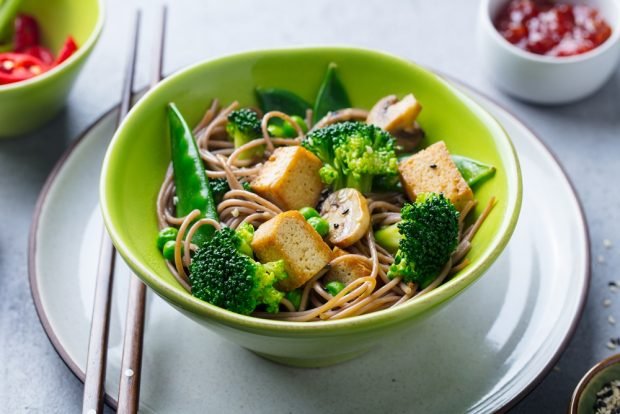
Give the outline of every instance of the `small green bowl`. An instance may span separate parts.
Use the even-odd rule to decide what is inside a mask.
[[[569,414],[591,414],[595,411],[593,408],[596,401],[596,393],[601,390],[604,385],[614,380],[620,380],[620,353],[609,357],[599,362],[588,371],[580,381],[573,394],[569,408]]]
[[[132,110],[115,135],[106,154],[101,177],[100,200],[106,226],[117,249],[136,274],[158,294],[187,316],[236,343],[272,360],[295,366],[323,366],[349,359],[368,350],[374,345],[415,326],[419,322],[479,278],[498,256],[509,240],[516,223],[521,202],[521,180],[518,160],[510,140],[498,122],[472,100],[436,75],[414,64],[396,57],[374,51],[339,47],[319,47],[248,52],[200,63],[172,75],[143,97]],[[472,157],[497,166],[497,175],[475,192],[479,202],[476,213],[480,213],[491,197],[496,196],[499,201],[476,237],[469,258],[472,263],[445,284],[426,295],[395,308],[342,320],[307,323],[274,321],[235,314],[192,297],[175,280],[168,270],[155,244],[158,229],[155,211],[156,196],[170,161],[166,114],[166,104],[174,101],[191,124],[197,123],[211,100],[218,97],[224,105],[236,99],[243,105],[255,105],[253,91],[255,86],[287,88],[311,102],[329,62],[335,62],[354,106],[368,109],[381,97],[393,93],[402,95],[413,92],[425,108],[418,119],[428,136],[428,143],[443,139],[453,152]]]
[[[79,47],[74,55],[57,67],[41,75],[25,81],[7,85],[0,85],[0,138],[23,134],[36,129],[54,117],[64,105],[73,84],[99,37],[104,21],[103,0],[58,0],[52,1],[24,0],[19,11],[33,15],[39,21],[43,44],[51,49],[55,56],[69,35],[73,36]]]

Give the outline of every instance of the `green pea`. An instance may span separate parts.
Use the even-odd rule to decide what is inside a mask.
[[[288,122],[284,122],[282,125],[283,132],[285,137],[293,138],[297,136],[297,132],[293,125]],[[304,120],[300,116],[294,115],[290,118],[297,123],[302,130],[303,133],[305,133],[309,130]]]
[[[333,296],[335,296],[344,289],[345,285],[345,284],[339,281],[333,281],[326,284],[325,289]]]
[[[307,220],[313,217],[320,217],[320,216],[316,209],[315,209],[311,207],[304,207],[299,210],[299,211],[306,220]]]
[[[301,117],[297,115],[292,115],[291,118],[293,120],[298,124],[304,133],[307,133],[308,131],[308,127],[304,119]]]
[[[296,289],[285,294],[286,299],[287,299],[292,303],[295,308],[295,309],[299,309],[301,302],[302,293],[301,289]]]
[[[163,255],[165,259],[170,261],[174,261],[174,255],[176,242],[174,240],[170,240],[165,243],[162,250]],[[183,246],[181,246],[181,254],[183,254],[184,248],[183,250]]]
[[[270,136],[275,137],[286,137],[283,125],[269,124],[267,127],[268,133],[269,131]]]
[[[176,228],[172,227],[167,227],[163,229],[158,233],[157,242],[157,249],[162,250],[167,241],[175,241],[178,233],[178,231]]]
[[[329,224],[326,220],[321,217],[310,217],[307,221],[317,232],[322,237],[326,236],[328,234],[329,230]]]

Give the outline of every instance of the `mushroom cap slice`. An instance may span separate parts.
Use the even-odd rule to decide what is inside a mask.
[[[393,134],[401,130],[405,130],[410,129],[413,125],[422,108],[420,104],[415,98],[413,94],[408,94],[399,101],[394,95],[390,95],[383,98],[376,103],[370,111],[367,119],[367,123],[375,125]]]
[[[334,245],[341,247],[347,247],[353,244],[362,238],[368,230],[370,225],[370,216],[366,199],[358,190],[350,188],[346,188],[337,191],[328,196],[322,205],[321,212],[321,216],[328,221],[329,225],[328,241]]]

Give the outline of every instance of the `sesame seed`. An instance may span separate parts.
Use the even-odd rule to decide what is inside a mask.
[[[437,167],[437,165],[433,163],[432,165],[431,163],[429,167],[432,169],[436,169]]]
[[[609,288],[612,292],[616,292],[618,291],[618,287],[615,285],[610,285]]]
[[[609,314],[608,319],[607,319],[610,324],[615,325],[616,321],[614,317],[611,315],[610,316]]]
[[[238,217],[240,213],[239,212],[238,208],[234,208],[236,209],[233,209],[231,213],[234,218]]]
[[[612,244],[611,240],[607,239],[604,239],[603,242],[603,246],[608,249],[612,247],[613,244]]]
[[[608,349],[612,350],[616,349],[617,345],[611,342],[611,341],[606,344],[606,345]]]
[[[597,258],[598,263],[604,263],[605,261],[605,257],[601,255],[598,255]]]
[[[134,375],[134,371],[131,369],[127,369],[126,371],[125,369],[124,375],[127,377],[132,377]]]
[[[553,367],[553,370],[557,372],[561,372],[561,368],[560,367],[556,365],[556,366]]]
[[[605,299],[603,302],[603,306],[605,307],[609,307],[612,303],[613,302],[609,299]]]

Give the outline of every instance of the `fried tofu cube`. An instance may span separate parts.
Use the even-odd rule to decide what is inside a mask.
[[[259,226],[255,233],[251,246],[259,260],[264,263],[272,261],[283,260],[288,277],[278,283],[277,288],[284,291],[291,291],[303,285],[325,267],[331,261],[332,253],[329,247],[320,236],[298,211],[292,210],[280,214]]]
[[[399,165],[399,171],[402,184],[407,194],[412,201],[421,193],[428,192],[441,193],[452,202],[460,212],[468,202],[473,201],[473,192],[461,175],[451,157],[446,145],[442,140],[410,157]]]
[[[350,256],[350,253],[336,246],[333,251],[333,258],[330,264],[330,269],[328,272],[323,278],[324,283],[328,283],[333,281],[337,281],[347,285],[356,279],[362,277],[369,276],[372,270],[371,264],[367,260],[357,256]],[[338,258],[346,255],[348,256],[341,259]]]
[[[258,194],[266,198],[284,210],[295,210],[307,206],[314,207],[318,202],[323,185],[320,178],[319,173],[322,163],[313,153],[300,146],[278,147],[262,168],[257,177],[251,181],[251,189]]]

